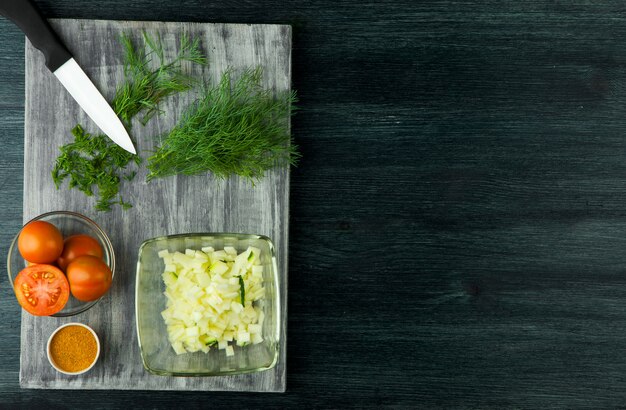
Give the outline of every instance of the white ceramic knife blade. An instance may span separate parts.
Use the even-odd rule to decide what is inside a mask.
[[[58,79],[87,114],[106,135],[119,146],[131,153],[136,154],[136,150],[128,133],[123,125],[109,104],[73,58],[71,58],[53,72]]]
[[[46,65],[55,75],[87,114],[110,139],[127,151],[137,154],[131,139],[123,125],[111,107],[77,63],[33,2],[29,0],[0,0],[0,14],[10,19],[24,32],[30,41],[37,49],[41,50],[46,60]]]

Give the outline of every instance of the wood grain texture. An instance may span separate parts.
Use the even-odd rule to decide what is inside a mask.
[[[235,1],[228,2],[144,0],[35,0],[48,16],[70,18],[288,24],[293,26],[293,85],[300,95],[299,111],[292,121],[293,134],[304,155],[300,165],[291,172],[290,191],[288,370],[287,393],[276,395],[225,392],[32,390],[18,388],[20,313],[9,287],[0,285],[0,405],[9,408],[234,408],[595,408],[621,408],[626,401],[625,324],[626,265],[623,258],[626,237],[625,124],[626,9],[618,2],[532,0],[524,1],[383,0]],[[0,19],[0,142],[3,148],[0,160],[0,245],[4,253],[21,223],[23,151],[23,36],[12,24]]]
[[[97,128],[44,65],[43,56],[27,42],[25,57],[26,91],[25,120],[24,167],[24,222],[41,213],[56,210],[69,210],[81,213],[95,220],[109,236],[114,246],[117,266],[112,287],[106,297],[90,310],[70,318],[42,318],[23,313],[20,384],[27,388],[98,389],[284,391],[286,384],[286,328],[282,326],[279,364],[269,371],[239,376],[190,378],[153,376],[143,369],[135,328],[135,275],[139,246],[145,240],[164,235],[195,232],[236,232],[266,234],[276,244],[283,312],[286,314],[289,169],[275,168],[254,186],[245,180],[235,177],[220,181],[209,175],[191,177],[179,176],[146,183],[147,167],[140,167],[134,181],[122,184],[121,195],[135,206],[126,212],[118,208],[106,214],[94,210],[95,198],[87,198],[77,190],[56,189],[50,175],[60,145],[74,140],[69,131],[77,122],[96,133]],[[162,38],[167,59],[175,55],[179,39],[183,33],[200,40],[210,62],[207,68],[196,66],[187,67],[194,75],[215,83],[228,67],[238,71],[259,65],[263,68],[263,87],[280,91],[290,90],[291,78],[291,30],[290,26],[66,20],[52,20],[53,26],[86,73],[109,100],[123,79],[122,48],[118,40],[122,32],[130,34],[139,42],[143,31]],[[67,377],[55,371],[45,359],[45,345],[50,334],[58,325],[72,321],[79,321],[90,325],[100,336],[103,348],[100,360],[91,371],[79,377]],[[145,158],[162,134],[173,127],[184,109],[195,98],[193,93],[168,99],[160,109],[167,113],[143,128],[137,120],[132,129],[139,153]]]

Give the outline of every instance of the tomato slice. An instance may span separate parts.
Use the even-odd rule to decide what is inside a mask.
[[[14,282],[14,290],[19,304],[28,312],[33,315],[40,316],[48,316],[61,311],[68,301],[70,292],[68,280],[61,270],[51,265],[43,264],[37,264],[26,267],[18,274]]]

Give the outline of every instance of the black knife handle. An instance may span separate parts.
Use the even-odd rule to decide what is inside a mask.
[[[24,33],[28,38],[34,47],[38,49],[45,55],[46,65],[53,72],[71,58],[73,57],[60,40],[47,21],[40,13],[31,0],[0,0],[0,14],[14,22]]]

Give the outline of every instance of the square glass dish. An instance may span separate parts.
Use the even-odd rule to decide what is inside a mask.
[[[145,241],[140,247],[136,275],[136,296],[135,301],[137,334],[144,368],[153,374],[168,376],[215,376],[241,374],[268,370],[275,366],[279,357],[280,317],[280,303],[276,256],[274,247],[270,239],[260,235],[223,233],[199,233],[159,237]],[[218,251],[231,246],[241,253],[251,246],[257,248],[261,251],[260,262],[263,267],[262,282],[265,289],[265,297],[254,302],[254,306],[259,307],[265,316],[261,327],[263,342],[241,346],[234,346],[234,355],[227,357],[225,350],[212,347],[206,354],[202,351],[177,355],[168,339],[167,327],[161,314],[166,308],[167,298],[164,294],[166,287],[162,276],[166,265],[158,253],[164,250],[184,253],[186,249],[200,250],[204,247],[212,247]]]

